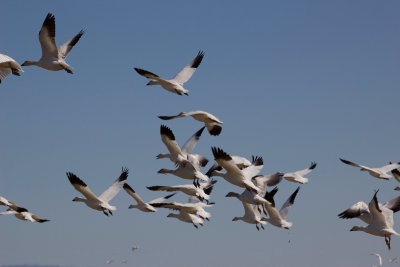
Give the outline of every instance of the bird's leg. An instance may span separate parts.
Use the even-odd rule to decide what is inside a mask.
[[[264,226],[261,224],[260,225],[263,230],[265,230]]]
[[[200,218],[204,220],[205,218],[204,217],[199,215]]]
[[[197,230],[198,226],[193,223],[193,225]]]
[[[199,225],[203,226],[203,223],[199,223]]]
[[[259,232],[259,228],[257,224],[256,223],[256,227]]]
[[[389,240],[390,236],[389,237],[388,239],[386,235],[385,236],[385,242],[389,250],[391,250],[390,242],[390,238]]]
[[[260,205],[257,205],[258,212],[261,214],[262,210],[261,211]]]
[[[68,69],[69,68],[64,68],[65,71],[70,74],[73,74],[72,70]]]
[[[106,216],[110,216],[109,215],[104,209],[103,212]]]
[[[111,210],[108,210],[108,211],[113,217],[113,214]]]
[[[265,215],[268,215],[264,205],[262,205],[263,211]]]
[[[208,220],[206,221],[210,221],[210,219],[208,217],[204,219]]]
[[[11,71],[12,69],[12,74],[18,76],[20,76],[20,74],[17,69],[13,69],[12,67]]]

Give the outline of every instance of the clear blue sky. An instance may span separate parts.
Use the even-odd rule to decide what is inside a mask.
[[[348,232],[353,225],[364,225],[361,221],[339,220],[336,215],[357,201],[370,201],[374,189],[380,189],[378,199],[384,202],[398,195],[393,189],[398,182],[378,180],[338,161],[339,156],[369,166],[381,166],[390,161],[399,161],[400,37],[400,1],[300,1],[287,1],[63,1],[2,1],[0,12],[0,51],[19,61],[39,59],[41,54],[38,33],[46,14],[51,11],[56,17],[56,41],[60,45],[84,28],[86,32],[67,59],[75,74],[48,71],[37,67],[25,67],[21,77],[8,76],[0,86],[0,194],[52,222],[41,224],[24,222],[9,216],[0,217],[0,264],[35,263],[82,267],[90,266],[103,267],[107,259],[127,260],[137,266],[334,266],[363,266],[377,264],[370,252],[380,252],[384,258],[399,256],[400,238],[392,237],[392,251],[388,252],[383,239],[358,232]],[[198,109],[209,111],[224,121],[222,134],[217,138],[204,133],[195,151],[213,160],[210,146],[219,146],[229,153],[249,157],[253,154],[263,156],[265,164],[263,174],[307,168],[312,160],[318,162],[318,167],[309,175],[310,183],[302,186],[295,204],[287,218],[295,224],[289,232],[269,225],[259,233],[253,225],[231,221],[233,217],[244,215],[239,200],[224,198],[228,191],[242,191],[221,179],[211,195],[216,204],[211,210],[212,220],[199,230],[166,216],[170,211],[160,210],[153,215],[126,208],[135,201],[122,191],[112,202],[119,208],[111,218],[71,200],[78,195],[69,182],[64,172],[72,171],[82,178],[95,193],[101,193],[119,175],[122,165],[130,169],[129,183],[146,201],[158,197],[160,193],[148,191],[144,186],[181,184],[186,182],[174,176],[156,174],[159,168],[174,168],[169,160],[156,160],[155,156],[166,151],[159,135],[160,124],[165,123],[173,130],[180,145],[202,125],[189,118],[163,122],[156,115],[170,115]],[[136,73],[132,67],[144,68],[166,78],[172,77],[197,54],[198,50],[205,50],[205,58],[195,74],[185,87],[191,92],[189,97],[174,95],[158,87],[146,87],[147,80]],[[295,189],[297,184],[285,181],[280,184],[276,202],[279,207]],[[395,230],[400,231],[399,215],[395,215]],[[174,200],[186,202],[187,197],[179,193]],[[135,245],[142,247],[132,254],[130,247]]]

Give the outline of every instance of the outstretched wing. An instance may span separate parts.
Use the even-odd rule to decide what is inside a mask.
[[[122,172],[118,179],[107,189],[99,196],[99,199],[104,200],[102,201],[108,202],[116,196],[123,187],[123,186],[125,183],[128,176],[129,170],[126,168],[122,168]]]
[[[64,59],[68,56],[69,53],[76,44],[80,39],[84,33],[84,32],[82,29],[78,34],[68,41],[59,47],[58,52],[61,58]]]
[[[312,171],[317,165],[317,163],[313,162],[312,162],[309,168],[295,172],[299,175],[302,176],[306,175]]]
[[[70,182],[77,191],[78,191],[86,197],[86,199],[95,201],[99,201],[99,199],[97,197],[83,181],[78,177],[74,174],[70,172],[66,172],[67,176]]]
[[[165,201],[167,199],[168,199],[176,194],[177,193],[172,193],[174,194],[166,195],[168,196],[158,198],[153,200],[147,203],[151,205],[155,203],[161,203]]]
[[[161,82],[166,83],[173,85],[173,84],[166,80],[153,73],[146,70],[141,69],[137,68],[134,68],[137,73],[138,73],[142,76],[147,77],[145,78],[156,80]]]
[[[182,148],[182,152],[188,154],[192,153],[193,150],[198,143],[201,135],[205,127],[203,127],[199,130],[187,140],[185,144],[184,144]]]
[[[290,208],[293,206],[294,202],[295,199],[300,188],[301,187],[298,187],[295,192],[291,195],[285,203],[284,203],[279,212],[283,219],[286,219],[287,214]]]
[[[348,165],[350,165],[356,167],[362,168],[363,169],[370,170],[372,169],[366,166],[361,165],[351,162],[350,161],[339,158],[342,162]]]
[[[55,18],[53,14],[49,13],[48,13],[44,21],[41,29],[39,33],[39,40],[41,45],[42,51],[42,57],[51,58],[58,58],[58,51],[55,40]]]
[[[123,186],[124,190],[133,198],[135,199],[137,203],[142,205],[146,203],[141,199],[141,198],[134,190],[134,189],[130,187],[126,182]]]
[[[176,155],[181,154],[181,150],[175,139],[175,137],[171,129],[164,125],[161,125],[160,130],[161,137],[162,141],[166,146],[170,154],[174,154]]]
[[[360,201],[353,205],[349,208],[342,212],[343,213],[338,214],[338,217],[345,219],[357,218],[359,217],[363,214],[370,214],[367,204],[364,202]]]
[[[384,172],[392,171],[393,170],[398,168],[399,166],[400,168],[400,162],[398,162],[396,163],[391,164],[381,167],[380,169]]]
[[[175,81],[182,85],[189,80],[196,70],[197,68],[200,64],[204,56],[204,52],[203,51],[199,51],[197,56],[176,75],[173,79]]]

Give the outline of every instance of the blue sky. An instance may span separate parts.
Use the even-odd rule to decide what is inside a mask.
[[[378,252],[386,259],[399,255],[400,238],[392,238],[392,252],[387,250],[383,239],[358,232],[349,232],[351,227],[363,222],[339,220],[336,215],[357,201],[369,201],[375,189],[380,189],[378,199],[384,202],[398,195],[393,189],[398,182],[378,180],[338,161],[339,157],[377,168],[391,161],[400,161],[399,146],[400,22],[398,1],[293,1],[151,1],[68,1],[3,1],[0,13],[0,52],[9,55],[22,64],[24,60],[38,60],[41,54],[38,33],[47,13],[54,13],[56,20],[56,42],[60,45],[83,29],[87,31],[66,60],[73,67],[74,74],[48,71],[37,67],[25,67],[21,77],[8,76],[0,86],[0,194],[52,222],[44,224],[27,223],[11,217],[1,217],[0,264],[36,263],[69,266],[106,266],[105,261],[111,258],[119,262],[124,259],[136,266],[237,266],[249,265],[288,266],[363,266],[376,264],[376,259],[368,253]],[[242,191],[222,179],[217,183],[212,197],[216,204],[211,210],[212,220],[199,230],[166,216],[170,211],[160,210],[153,215],[126,208],[135,201],[122,191],[111,203],[119,208],[111,218],[70,200],[79,195],[68,182],[65,172],[72,171],[82,178],[95,193],[100,193],[119,176],[122,165],[130,169],[129,183],[146,201],[158,197],[160,193],[148,191],[144,186],[182,184],[186,182],[174,176],[156,174],[160,168],[174,168],[169,160],[156,160],[155,156],[166,151],[159,135],[159,126],[164,123],[173,130],[178,142],[182,144],[203,125],[189,118],[164,122],[156,115],[170,115],[198,109],[207,110],[224,121],[222,134],[217,138],[204,133],[195,151],[212,160],[211,146],[219,146],[230,154],[243,156],[260,155],[264,158],[263,174],[307,168],[312,160],[319,164],[309,176],[309,184],[301,186],[296,202],[287,219],[295,223],[290,231],[269,226],[259,233],[253,225],[231,221],[233,217],[244,215],[240,201],[224,197],[228,191]],[[204,60],[185,88],[189,90],[190,97],[173,95],[159,87],[146,87],[147,80],[136,73],[132,67],[147,69],[163,77],[172,77],[200,51],[206,51]],[[279,207],[298,185],[285,181],[280,184],[276,202]],[[177,194],[175,201],[186,201],[186,196]],[[130,247],[135,245],[142,247],[132,254]],[[400,231],[397,215],[394,229]]]

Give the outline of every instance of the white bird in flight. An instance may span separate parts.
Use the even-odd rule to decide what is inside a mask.
[[[196,70],[202,61],[205,52],[199,51],[197,56],[176,75],[173,79],[167,80],[164,79],[155,74],[143,69],[134,68],[139,74],[147,78],[152,79],[147,85],[160,85],[166,90],[173,93],[180,95],[184,94],[187,95],[189,91],[184,88],[183,85],[185,83],[189,80]]]
[[[14,75],[19,76],[20,76],[19,70],[20,71],[24,72],[23,71],[20,65],[12,58],[6,55],[2,54],[0,54],[0,83],[1,83],[3,79],[11,73]]]
[[[352,166],[362,168],[359,170],[363,171],[367,171],[371,176],[381,179],[383,179],[387,180],[393,176],[390,175],[386,173],[393,170],[399,167],[400,167],[400,162],[399,162],[392,164],[386,165],[382,167],[378,168],[372,168],[357,164],[340,158],[340,160],[344,163]]]
[[[116,210],[116,206],[111,206],[108,202],[112,200],[119,192],[122,188],[128,176],[128,172],[129,172],[127,168],[122,168],[122,172],[119,178],[107,189],[103,193],[97,197],[90,189],[81,179],[71,172],[67,172],[67,176],[70,182],[76,190],[83,194],[86,198],[75,197],[72,201],[83,202],[89,207],[96,210],[102,211],[105,215],[109,216],[109,214],[113,215],[112,212]]]
[[[141,198],[134,190],[134,189],[130,187],[126,182],[123,187],[126,192],[133,198],[137,201],[137,205],[131,205],[130,204],[129,209],[136,208],[144,212],[156,212],[156,210],[153,205],[157,203],[158,203],[162,202],[176,194],[171,194],[164,197],[161,197],[145,203]]]
[[[369,254],[377,257],[379,262],[379,266],[382,266],[382,258],[380,254],[376,253],[371,253]]]
[[[21,66],[26,66],[35,65],[42,68],[49,70],[55,71],[64,70],[69,73],[72,74],[71,66],[67,64],[65,60],[68,55],[72,49],[80,39],[84,33],[83,29],[75,36],[71,39],[59,47],[57,47],[55,39],[55,19],[54,14],[48,13],[44,21],[41,29],[39,33],[39,40],[41,45],[42,51],[42,56],[39,61],[25,61]]]
[[[369,234],[377,236],[385,237],[385,241],[389,251],[391,248],[390,244],[391,240],[391,235],[400,236],[400,234],[396,232],[393,228],[394,224],[393,217],[393,211],[390,209],[382,205],[380,207],[376,196],[378,191],[376,191],[373,197],[368,206],[369,210],[371,214],[371,221],[366,227],[362,226],[355,226],[349,231],[363,231]]]
[[[313,162],[312,162],[310,166],[306,169],[301,170],[294,172],[286,173],[282,176],[287,180],[293,182],[298,182],[296,183],[304,184],[308,183],[308,178],[305,178],[304,176],[311,172],[317,165],[317,163]]]
[[[256,225],[256,229],[259,231],[258,223],[261,227],[263,230],[264,228],[265,223],[266,225],[265,218],[262,217],[260,212],[257,208],[252,206],[252,205],[242,201],[241,203],[242,203],[245,213],[242,217],[234,217],[232,220],[232,221],[236,221],[240,220],[247,223]]]
[[[27,209],[19,207],[14,210],[10,208],[6,211],[4,212],[0,212],[0,215],[15,215],[15,217],[21,220],[35,222],[43,223],[49,221],[48,219],[42,219],[37,216],[37,215],[30,213]]]
[[[199,110],[195,111],[187,112],[182,112],[177,115],[173,116],[158,116],[160,119],[165,120],[169,120],[177,118],[185,117],[190,116],[194,118],[196,120],[204,123],[207,128],[208,131],[211,135],[218,136],[222,130],[222,127],[217,124],[223,124],[223,122],[215,116],[207,112]]]

